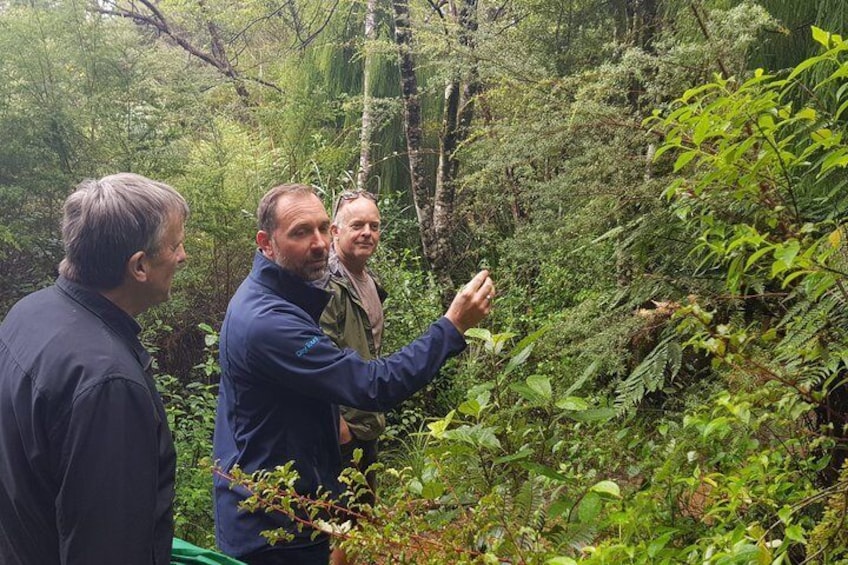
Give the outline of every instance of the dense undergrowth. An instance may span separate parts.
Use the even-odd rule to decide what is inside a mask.
[[[843,171],[848,162],[843,114],[848,108],[848,42],[816,28],[812,31],[825,52],[777,76],[758,71],[747,79],[721,79],[690,89],[644,124],[663,138],[653,157],[668,184],[664,192],[673,232],[687,242],[692,275],[711,275],[715,283],[634,310],[586,295],[527,337],[479,329],[469,332],[472,349],[453,377],[451,385],[463,394],[446,414],[410,436],[382,469],[381,500],[375,508],[359,509],[361,527],[339,536],[349,550],[373,562],[612,563],[834,563],[847,558],[843,525],[848,482],[843,468],[846,415],[846,313]],[[233,476],[258,493],[248,506],[256,510],[303,504],[292,491],[289,468],[256,477]],[[328,501],[311,506],[317,521]],[[363,488],[354,476],[351,488]]]
[[[496,308],[484,327],[470,332],[468,353],[448,365],[433,384],[391,413],[383,447],[379,501],[373,509],[359,508],[361,527],[338,537],[364,563],[847,563],[845,439],[848,424],[845,195],[848,42],[807,24],[828,15],[836,32],[847,13],[839,0],[795,1],[668,0],[651,2],[518,0],[482,6],[473,54],[440,18],[427,18],[432,3],[413,3],[426,141],[437,147],[445,81],[473,64],[480,80],[475,117],[457,155],[454,281],[486,265],[498,284]],[[3,305],[50,281],[61,250],[56,232],[61,199],[77,180],[125,168],[173,183],[193,206],[187,233],[189,266],[177,275],[173,300],[144,317],[145,339],[159,358],[159,381],[178,448],[176,534],[200,545],[213,546],[210,448],[217,378],[216,335],[227,302],[250,265],[256,200],[267,187],[287,179],[313,183],[329,203],[354,177],[363,53],[380,54],[375,67],[394,69],[388,10],[381,12],[382,38],[365,46],[354,24],[363,3],[342,1],[307,45],[284,17],[264,17],[265,4],[210,2],[207,16],[237,45],[244,70],[283,90],[222,78],[153,33],[61,2],[0,3],[0,69],[7,78],[0,86],[0,265]],[[385,350],[408,343],[442,312],[440,277],[426,265],[408,189],[395,69],[380,77],[377,185],[386,230],[374,265],[388,291]],[[288,468],[260,477],[231,476],[266,493],[251,503],[258,511],[304,502],[291,492]],[[213,27],[183,3],[162,1],[160,7],[193,41]],[[296,14],[325,13],[324,6],[306,0],[287,4]],[[246,104],[233,85],[254,87]],[[310,505],[322,520],[329,500]],[[351,489],[362,488],[361,477],[351,474]]]

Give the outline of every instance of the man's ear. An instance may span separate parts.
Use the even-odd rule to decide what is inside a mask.
[[[129,279],[139,282],[146,282],[147,278],[147,267],[146,262],[148,257],[144,251],[137,251],[128,259],[126,267],[126,274]]]
[[[255,241],[257,245],[262,252],[266,257],[273,258],[273,253],[270,236],[267,231],[259,230],[256,235]]]
[[[330,233],[332,238],[335,239],[338,237],[339,232],[339,228],[337,224],[333,223],[332,223],[330,227]]]

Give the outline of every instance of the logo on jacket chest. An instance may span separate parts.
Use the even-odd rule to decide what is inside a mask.
[[[318,343],[319,338],[316,336],[307,341],[305,345],[296,352],[297,357],[301,357],[305,355],[308,351]]]

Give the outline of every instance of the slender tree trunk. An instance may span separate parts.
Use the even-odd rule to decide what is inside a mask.
[[[411,46],[412,38],[408,0],[392,0],[395,17],[395,40],[398,46],[401,89],[404,113],[404,125],[410,173],[412,197],[418,220],[421,239],[425,257],[432,263],[432,252],[435,240],[432,222],[433,212],[432,200],[426,184],[426,171],[422,153],[422,136],[421,111],[416,72]]]
[[[367,0],[365,19],[365,54],[363,64],[363,108],[360,138],[360,162],[357,177],[357,189],[365,190],[370,175],[371,165],[371,142],[373,135],[372,98],[371,91],[372,73],[371,69],[372,55],[372,43],[376,37],[375,15],[376,11],[376,0]]]
[[[395,37],[399,50],[400,72],[413,199],[418,217],[424,253],[438,279],[443,291],[442,301],[447,307],[455,292],[452,274],[456,252],[451,242],[460,222],[456,215],[456,183],[460,164],[457,158],[457,150],[468,137],[473,116],[473,102],[481,90],[476,65],[471,64],[463,74],[453,77],[445,86],[445,103],[440,136],[439,159],[432,194],[426,185],[426,171],[421,157],[422,147],[421,119],[417,80],[412,53],[412,33],[409,16],[408,0],[393,0],[395,15]],[[449,3],[450,15],[459,25],[459,43],[467,51],[462,55],[470,58],[473,53],[477,28],[477,0],[464,0],[457,11],[454,3]]]
[[[459,43],[466,51],[463,55],[472,61],[462,77],[456,77],[446,85],[443,124],[440,143],[439,165],[436,177],[434,212],[434,226],[436,234],[436,268],[446,291],[442,301],[448,303],[452,297],[453,283],[451,276],[451,259],[456,256],[451,237],[458,225],[459,219],[455,214],[456,200],[456,183],[458,178],[460,162],[457,158],[456,152],[463,142],[468,138],[474,113],[474,102],[481,89],[476,63],[473,62],[473,53],[476,46],[475,37],[478,28],[477,13],[477,0],[463,0],[458,11],[452,14],[458,24]]]

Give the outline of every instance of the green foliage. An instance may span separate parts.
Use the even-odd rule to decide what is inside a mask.
[[[205,334],[206,361],[195,367],[200,378],[187,384],[170,375],[160,373],[156,378],[157,386],[165,404],[169,424],[177,451],[177,467],[176,490],[174,509],[175,536],[202,547],[211,548],[215,547],[212,501],[211,449],[215,415],[217,387],[208,383],[219,374],[220,368],[217,362],[217,351],[218,335],[209,325],[203,323],[201,329]]]
[[[639,364],[630,375],[620,382],[616,390],[616,407],[619,413],[625,413],[643,400],[646,394],[660,390],[674,379],[680,371],[682,366],[683,354],[681,346],[674,335],[669,335],[660,342]]]
[[[786,31],[754,2],[626,2],[522,0],[501,5],[481,4],[474,49],[459,43],[450,19],[436,16],[430,3],[412,3],[427,141],[435,146],[445,81],[475,64],[486,90],[473,100],[477,117],[460,149],[455,270],[489,266],[499,289],[491,325],[469,333],[469,354],[450,364],[432,386],[389,415],[380,504],[362,509],[361,528],[335,534],[365,562],[667,563],[830,562],[844,559],[844,430],[848,363],[846,265],[846,43],[837,24],[815,30],[805,42],[822,50],[804,62],[779,54],[772,31]],[[388,291],[385,353],[405,345],[441,314],[440,289],[420,258],[416,220],[406,188],[397,73],[387,11],[379,12],[380,39],[365,45],[360,38],[362,3],[342,1],[331,15],[321,3],[299,0],[274,13],[262,2],[191,4],[169,0],[158,5],[195,45],[209,50],[209,28],[217,26],[238,69],[277,87],[247,81],[247,99],[235,94],[234,83],[148,31],[69,3],[9,3],[0,9],[1,86],[0,94],[0,281],[7,301],[49,281],[61,252],[57,231],[61,201],[74,182],[120,169],[133,170],[173,183],[192,203],[186,244],[192,260],[178,275],[173,299],[142,320],[161,363],[160,385],[178,448],[177,533],[200,545],[212,545],[209,458],[216,378],[215,327],[252,258],[255,204],[268,186],[291,180],[315,183],[327,198],[349,184],[357,162],[363,52],[373,52],[378,129],[372,187],[379,191],[386,228],[375,268]],[[290,468],[234,479],[262,486],[252,508],[305,509],[308,522],[328,521],[329,497],[310,503],[292,492]],[[795,21],[844,19],[841,2],[765,2],[797,38]],[[780,71],[747,71],[754,48],[774,54]],[[353,490],[365,487],[361,476],[350,470],[342,480]]]
[[[244,505],[250,511],[276,511],[288,514],[304,525],[319,527],[337,537],[347,551],[362,559],[409,563],[460,563],[497,562],[504,559],[529,563],[543,563],[575,543],[587,543],[598,531],[597,524],[608,506],[622,497],[620,486],[608,478],[575,475],[561,459],[563,425],[580,419],[580,415],[593,409],[587,401],[566,391],[557,391],[547,377],[536,374],[514,379],[527,365],[534,347],[545,331],[537,331],[512,346],[513,333],[493,334],[485,329],[473,329],[466,334],[474,343],[475,370],[486,370],[492,379],[469,390],[464,401],[445,416],[429,423],[424,446],[419,446],[421,457],[413,466],[380,469],[385,480],[379,501],[373,508],[357,507],[358,526],[349,532],[342,524],[346,513],[324,493],[311,500],[292,490],[295,478],[289,467],[248,476],[238,471],[228,474],[233,481],[249,488],[253,495]],[[354,490],[365,482],[360,473],[347,469],[341,480]],[[267,532],[269,539],[284,539],[285,532]],[[342,515],[336,520],[330,519],[335,511]]]

